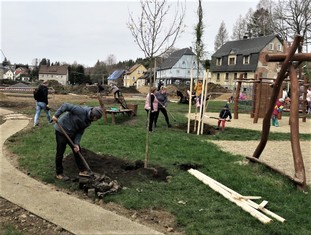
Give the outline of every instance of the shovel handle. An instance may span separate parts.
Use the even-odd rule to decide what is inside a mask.
[[[72,146],[74,146],[75,145],[69,136],[64,129],[59,123],[58,121],[55,121],[60,129],[61,129],[62,132],[66,137]],[[77,152],[80,157],[82,160],[84,165],[90,173],[91,172],[92,172],[88,164],[83,156],[79,150],[78,152]]]

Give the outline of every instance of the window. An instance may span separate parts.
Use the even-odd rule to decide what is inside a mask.
[[[234,73],[234,80],[238,79],[237,78],[237,73]]]
[[[270,51],[274,50],[274,44],[273,43],[269,43],[268,50],[272,50]]]
[[[247,73],[244,73],[244,79],[247,79]]]
[[[231,65],[235,65],[236,63],[236,56],[229,56],[228,60],[228,64]]]
[[[243,59],[243,64],[249,64],[250,62],[250,56],[248,55],[246,56],[244,56]]]
[[[222,58],[217,58],[216,61],[216,66],[221,66],[222,64]]]
[[[219,83],[220,79],[220,74],[218,72],[217,75],[216,81],[218,81]]]
[[[225,80],[228,81],[229,81],[229,73],[226,73]]]
[[[277,51],[282,52],[283,52],[283,49],[282,44],[278,43],[277,47]]]

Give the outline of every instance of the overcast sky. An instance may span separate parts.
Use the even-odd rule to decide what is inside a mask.
[[[94,66],[97,60],[105,61],[110,54],[114,55],[118,61],[140,58],[144,58],[144,54],[137,46],[127,26],[129,19],[129,12],[140,12],[140,5],[138,0],[108,1],[104,0],[90,1],[51,1],[1,0],[1,52],[1,62],[5,57],[12,63],[32,64],[35,58],[41,59],[46,58],[53,62],[57,61],[71,63],[75,62],[87,66]],[[224,21],[230,37],[232,33],[232,27],[240,15],[244,16],[250,8],[255,9],[259,0],[241,0],[237,1],[229,0],[202,0],[203,18],[205,26],[204,41],[207,51],[213,52],[215,36],[218,32],[221,22]],[[198,20],[196,13],[199,1],[191,1],[187,0],[185,21],[186,29],[174,46],[179,49],[192,46],[195,40],[194,33],[194,28]]]

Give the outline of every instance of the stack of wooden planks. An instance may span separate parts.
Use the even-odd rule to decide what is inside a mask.
[[[193,169],[189,169],[188,172],[207,185],[215,191],[219,193],[232,202],[233,202],[244,210],[260,221],[265,224],[271,222],[272,220],[268,215],[281,222],[285,222],[285,219],[265,208],[268,202],[264,200],[262,203],[258,204],[252,201],[252,199],[260,199],[260,196],[243,196],[231,189],[213,179],[197,170]]]

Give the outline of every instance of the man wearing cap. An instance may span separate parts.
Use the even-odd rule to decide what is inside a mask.
[[[52,118],[54,122],[57,122],[54,126],[57,146],[56,151],[56,156],[55,160],[56,168],[56,179],[62,180],[66,180],[70,179],[63,174],[63,164],[62,166],[63,155],[66,149],[67,144],[70,146],[73,152],[77,166],[80,172],[79,175],[83,175],[87,174],[84,164],[78,153],[80,150],[80,141],[85,129],[94,121],[96,121],[102,117],[103,111],[100,107],[93,107],[81,106],[65,103],[57,110]],[[74,144],[73,147],[70,142],[62,131],[60,127],[61,126],[70,138]]]
[[[278,127],[279,125],[278,117],[279,113],[281,113],[283,111],[284,105],[284,98],[279,98],[279,101],[278,99],[274,107],[274,109],[272,115],[272,126]]]

